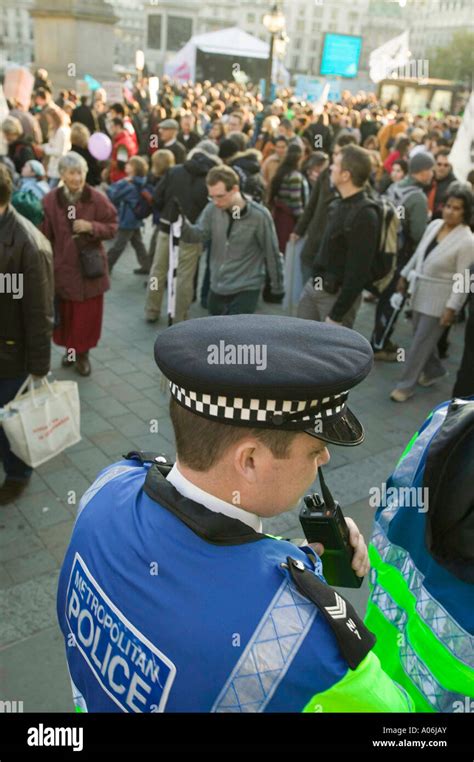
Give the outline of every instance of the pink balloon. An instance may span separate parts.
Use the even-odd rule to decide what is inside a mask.
[[[106,160],[110,157],[112,149],[112,142],[108,136],[101,132],[97,132],[92,134],[88,142],[88,149],[93,157],[100,161]]]

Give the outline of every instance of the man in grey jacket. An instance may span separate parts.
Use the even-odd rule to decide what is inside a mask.
[[[208,307],[211,315],[253,313],[256,309],[260,292],[265,280],[265,266],[268,270],[272,297],[283,297],[284,290],[283,275],[283,258],[280,252],[274,224],[269,211],[263,206],[242,196],[239,187],[239,177],[230,166],[213,167],[206,176],[210,203],[206,206],[194,226],[185,217],[180,238],[186,242],[210,242],[210,267],[211,277]]]

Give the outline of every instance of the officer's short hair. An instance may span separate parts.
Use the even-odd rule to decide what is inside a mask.
[[[353,184],[357,187],[362,188],[369,178],[372,170],[372,164],[369,151],[356,145],[345,145],[341,151],[341,169],[350,172]]]
[[[239,178],[236,172],[231,167],[225,166],[216,166],[209,171],[206,177],[206,184],[211,187],[223,181],[226,191],[230,191],[235,185],[239,186]]]
[[[217,463],[228,449],[246,437],[254,437],[268,447],[275,458],[282,459],[289,457],[289,450],[294,439],[301,432],[291,431],[249,428],[220,423],[195,414],[187,410],[171,397],[170,404],[170,415],[175,435],[177,456],[180,462],[196,471],[207,471]]]

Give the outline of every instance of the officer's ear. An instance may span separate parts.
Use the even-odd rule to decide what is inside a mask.
[[[270,450],[261,442],[255,439],[249,437],[242,440],[238,443],[234,451],[234,467],[238,475],[249,483],[253,484],[258,481],[258,476],[269,467],[273,457]]]

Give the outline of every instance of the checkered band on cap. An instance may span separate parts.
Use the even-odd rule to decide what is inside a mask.
[[[348,397],[347,391],[320,399],[306,400],[286,400],[258,399],[247,397],[231,397],[223,395],[209,394],[187,390],[170,381],[171,393],[178,403],[195,413],[204,417],[232,423],[241,423],[245,425],[271,425],[280,426],[284,423],[286,428],[303,429],[307,428],[309,423],[319,420],[328,419],[342,414],[346,407],[345,403]]]

